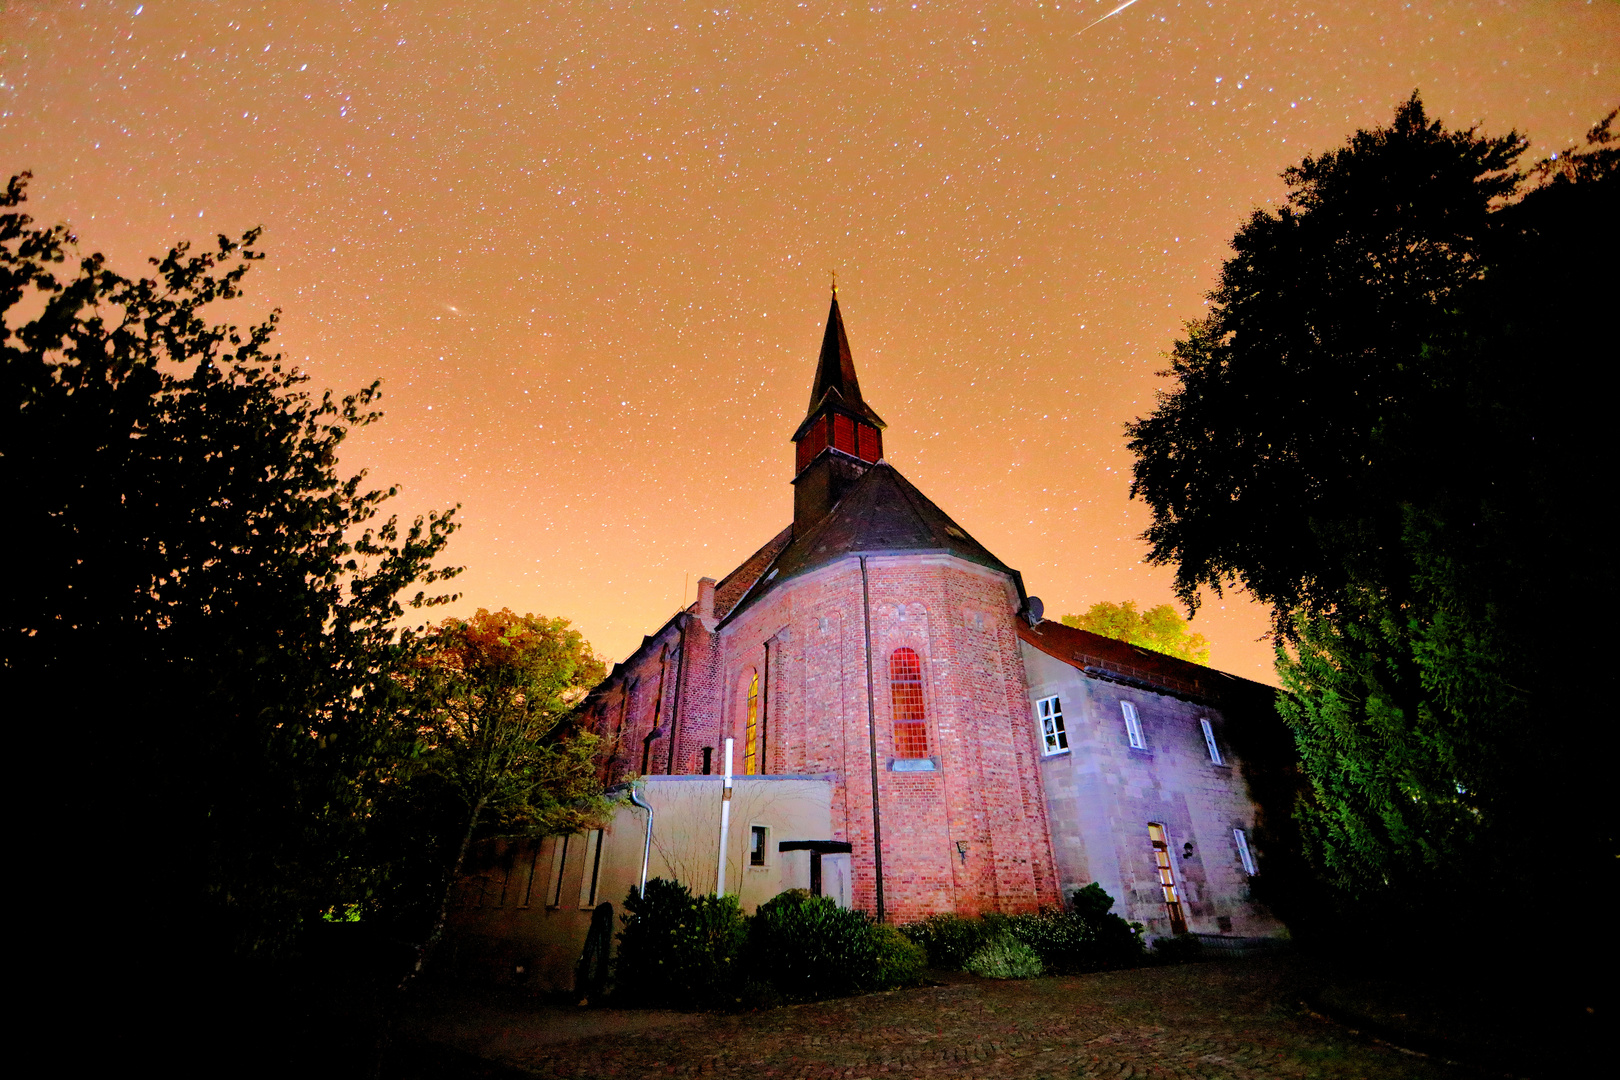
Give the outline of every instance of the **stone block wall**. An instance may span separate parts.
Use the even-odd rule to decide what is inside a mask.
[[[1252,835],[1255,812],[1243,778],[1242,766],[1225,735],[1226,718],[1212,704],[1096,678],[1026,644],[1024,650],[1031,715],[1036,701],[1055,694],[1061,699],[1069,751],[1041,759],[1051,815],[1053,841],[1065,895],[1095,880],[1116,899],[1115,913],[1145,924],[1151,937],[1172,932],[1148,832],[1149,822],[1165,826],[1172,867],[1188,928],[1199,933],[1275,936],[1283,933],[1280,923],[1249,897],[1249,883],[1231,830],[1241,828]],[[1147,748],[1131,747],[1120,702],[1134,704]],[[1208,718],[1225,764],[1212,762],[1199,720]]]

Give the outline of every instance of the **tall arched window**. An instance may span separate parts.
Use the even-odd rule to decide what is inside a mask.
[[[898,758],[924,758],[928,756],[928,745],[920,661],[917,654],[909,648],[900,648],[891,653],[890,664],[891,698],[895,753]]]
[[[744,775],[755,775],[758,771],[759,691],[759,677],[757,672],[751,672],[746,704],[746,718],[744,744]]]

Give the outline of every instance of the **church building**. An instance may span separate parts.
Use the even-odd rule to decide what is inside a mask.
[[[642,875],[674,877],[701,894],[726,881],[748,910],[787,886],[813,887],[888,922],[905,923],[936,913],[1028,912],[1056,905],[1095,880],[1117,899],[1115,912],[1146,925],[1150,935],[1275,936],[1284,931],[1248,894],[1259,854],[1252,840],[1256,811],[1228,726],[1240,722],[1234,702],[1270,702],[1267,687],[1047,620],[1021,578],[914,485],[883,454],[884,421],[863,396],[835,292],[804,418],[795,431],[792,520],[728,574],[701,580],[696,601],[648,637],[583,703],[586,722],[602,737],[601,778],[608,785],[636,782],[639,800],[590,836],[492,846],[464,886],[455,923],[487,953],[531,952],[538,968],[568,970],[597,903],[618,903]],[[723,793],[727,740],[733,748],[734,791]],[[730,800],[725,858],[719,844],[721,803]]]

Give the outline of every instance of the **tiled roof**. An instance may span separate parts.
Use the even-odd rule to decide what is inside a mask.
[[[888,463],[880,462],[871,467],[824,517],[782,549],[758,584],[745,594],[727,614],[733,616],[779,584],[853,554],[876,555],[911,553],[948,554],[1011,576],[1022,594],[1021,576],[988,551]]]
[[[790,524],[759,549],[718,583],[715,592],[715,618],[724,618],[792,539],[793,528]]]
[[[1211,668],[1053,621],[1043,621],[1033,628],[1020,618],[1017,625],[1020,638],[1038,649],[1095,677],[1170,693],[1179,696],[1219,701],[1224,695],[1240,689],[1245,692],[1271,690],[1261,684]]]

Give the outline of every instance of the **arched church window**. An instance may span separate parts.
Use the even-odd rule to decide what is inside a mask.
[[[923,758],[929,756],[920,661],[915,650],[902,647],[891,653],[890,664],[891,698],[895,753],[898,758]]]
[[[746,702],[746,714],[744,738],[744,775],[752,775],[758,773],[759,694],[759,677],[757,672],[751,672]]]

